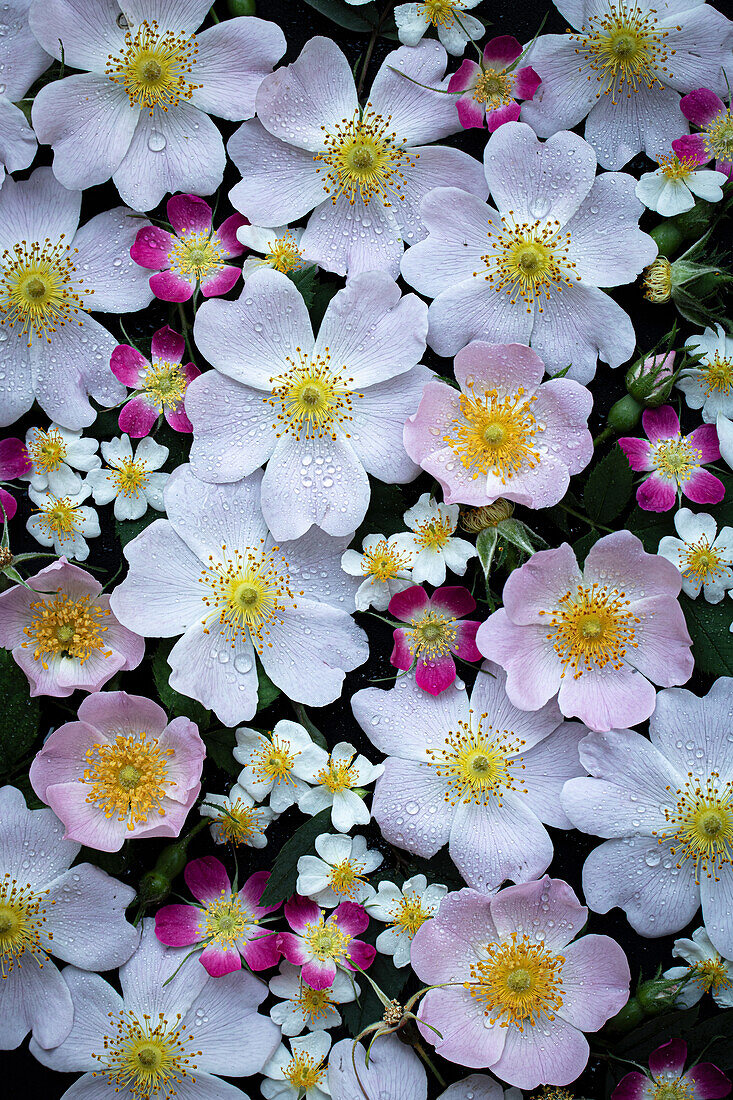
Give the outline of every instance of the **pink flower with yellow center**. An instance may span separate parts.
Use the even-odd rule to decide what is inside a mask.
[[[344,901],[326,917],[324,911],[313,901],[296,895],[284,905],[285,916],[292,931],[279,934],[278,945],[284,956],[291,963],[301,967],[301,979],[314,989],[323,989],[332,986],[338,968],[349,971],[369,968],[376,954],[376,948],[357,938],[368,927],[369,918],[364,908],[353,902]]]
[[[448,688],[456,678],[455,656],[466,661],[480,660],[481,655],[474,641],[480,623],[463,618],[477,607],[475,601],[466,588],[459,586],[439,587],[430,598],[423,587],[415,585],[395,595],[390,601],[388,610],[394,617],[410,625],[393,630],[394,647],[389,661],[396,667],[406,672],[414,667],[417,686],[435,696]]]
[[[112,353],[109,367],[119,382],[134,390],[121,409],[118,421],[120,429],[132,438],[140,438],[148,435],[161,415],[176,432],[190,433],[193,429],[185,410],[184,401],[188,386],[201,372],[192,362],[184,363],[185,341],[182,335],[165,325],[152,336],[151,357],[149,362],[135,347],[120,344]]]
[[[680,157],[689,157],[699,164],[706,163],[715,158],[716,170],[733,178],[733,115],[731,109],[715,91],[702,87],[684,96],[680,102],[680,107],[685,118],[697,128],[699,132],[676,139],[671,146]]]
[[[461,125],[466,128],[487,126],[490,134],[505,122],[520,120],[520,100],[531,100],[540,84],[540,79],[530,65],[517,67],[523,46],[513,36],[499,36],[489,41],[484,48],[481,64],[465,59],[448,84],[448,92],[459,94],[456,104]]]

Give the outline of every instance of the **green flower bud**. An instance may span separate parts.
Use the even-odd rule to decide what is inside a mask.
[[[664,355],[648,356],[634,364],[627,373],[625,379],[628,392],[638,402],[646,407],[658,407],[668,400],[675,379],[674,370],[675,351]]]
[[[613,405],[608,414],[607,421],[608,426],[619,432],[629,432],[636,428],[640,421],[644,406],[629,393]]]

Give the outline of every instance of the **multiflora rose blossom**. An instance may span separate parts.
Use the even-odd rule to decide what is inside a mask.
[[[416,585],[394,596],[390,602],[388,610],[391,615],[410,625],[393,629],[394,646],[390,659],[392,665],[406,673],[415,668],[415,681],[418,687],[432,695],[436,695],[448,688],[456,679],[455,657],[468,662],[480,660],[481,654],[474,643],[479,621],[465,619],[476,607],[475,601],[467,589],[459,586],[448,586],[437,588],[430,598],[424,588]]]
[[[686,595],[695,599],[703,588],[704,598],[710,603],[720,603],[727,590],[733,587],[733,528],[727,526],[718,531],[714,517],[706,513],[695,514],[685,507],[676,512],[674,519],[675,528],[679,537],[665,536],[659,541],[658,554],[670,561],[679,569],[682,577],[682,588]]]
[[[163,491],[170,474],[157,472],[168,458],[169,448],[156,443],[150,436],[145,436],[138,444],[134,453],[129,437],[125,435],[101,443],[102,456],[109,466],[93,470],[87,475],[86,484],[91,488],[96,505],[105,505],[114,501],[114,518],[120,521],[142,518],[149,506],[159,511],[164,511]]]
[[[517,66],[523,50],[521,44],[513,36],[499,36],[485,44],[480,64],[466,58],[450,80],[447,91],[458,94],[456,105],[461,125],[465,128],[488,126],[489,133],[493,133],[502,124],[520,119],[520,100],[531,100],[541,81],[531,66]]]
[[[372,812],[387,841],[429,860],[447,842],[450,855],[468,885],[484,891],[496,890],[507,878],[519,883],[539,876],[548,868],[554,850],[545,826],[569,829],[571,822],[559,807],[559,794],[566,779],[583,774],[576,746],[587,731],[580,723],[565,723],[555,700],[534,712],[517,709],[506,696],[506,673],[487,662],[478,674],[470,700],[464,687],[452,686],[436,698],[422,691],[405,676],[389,692],[372,687],[356,692],[351,703],[357,721],[373,744],[388,755],[375,789]]]
[[[433,585],[441,585],[445,582],[447,569],[458,576],[465,575],[469,560],[477,555],[475,547],[469,542],[453,535],[458,525],[460,509],[457,505],[438,502],[428,493],[423,493],[415,504],[404,513],[403,521],[411,532],[392,536],[392,546],[404,559],[412,562],[412,579],[418,583],[426,581]],[[395,591],[400,591],[407,586],[402,586]]]
[[[544,363],[531,348],[519,344],[497,345],[476,341],[463,348],[455,358],[454,369],[460,391],[440,380],[427,382],[419,407],[404,425],[404,444],[411,458],[440,481],[446,502],[485,506],[501,497],[536,509],[557,503],[566,493],[571,475],[580,472],[590,461],[594,445],[586,424],[593,404],[589,390],[566,377],[542,383]]]
[[[732,1086],[729,1078],[710,1062],[695,1062],[686,1072],[684,1067],[687,1059],[687,1043],[681,1039],[672,1039],[654,1050],[649,1057],[649,1074],[633,1070],[624,1076],[612,1093],[612,1100],[645,1100],[650,1096],[689,1098],[693,1100],[715,1100],[729,1095]]]
[[[710,202],[720,201],[723,196],[722,186],[727,182],[727,176],[723,172],[706,170],[698,167],[698,161],[689,155],[681,157],[674,154],[658,158],[660,166],[655,172],[642,174],[636,187],[636,195],[648,209],[656,211],[664,217],[671,217],[692,209],[695,205],[695,196]]]
[[[649,717],[655,706],[654,684],[669,686],[684,683],[693,672],[691,642],[677,598],[681,588],[680,572],[662,557],[646,553],[639,538],[623,530],[599,539],[589,552],[582,572],[568,543],[558,548],[539,552],[509,576],[503,590],[503,606],[480,627],[476,640],[482,654],[507,669],[507,694],[514,705],[531,711],[540,708],[556,693],[561,712],[567,716],[577,716],[593,730],[608,730],[622,724],[633,725]]]
[[[184,363],[185,338],[167,325],[153,333],[150,362],[135,348],[128,345],[120,345],[113,350],[110,361],[110,369],[119,382],[135,391],[124,404],[119,414],[119,428],[133,438],[148,436],[161,414],[175,431],[189,433],[193,430],[185,410],[184,401],[188,386],[201,372],[192,362]]]
[[[343,1019],[335,1006],[354,1001],[360,994],[360,988],[352,974],[337,970],[332,985],[317,991],[301,981],[299,968],[284,960],[280,965],[278,974],[270,979],[269,986],[272,995],[282,999],[270,1009],[270,1016],[282,1029],[283,1036],[293,1036],[305,1031],[317,1031],[339,1026]]]
[[[364,537],[361,553],[355,549],[347,549],[341,558],[341,567],[347,574],[362,580],[355,594],[355,609],[363,612],[371,606],[380,611],[386,610],[392,597],[413,585],[411,566],[415,557],[414,540],[404,535],[397,534],[389,537],[377,534],[371,534]]]
[[[278,945],[286,959],[293,964],[301,967],[301,979],[315,990],[331,987],[338,968],[352,973],[357,968],[365,970],[370,966],[376,954],[375,948],[356,937],[368,928],[369,918],[363,907],[352,902],[344,901],[327,916],[314,901],[296,895],[284,905],[284,914],[292,931],[279,934]]]
[[[435,883],[428,884],[425,875],[417,875],[404,881],[401,887],[387,880],[382,879],[375,894],[365,902],[365,907],[369,916],[386,923],[388,927],[377,936],[375,943],[378,952],[391,957],[395,967],[401,968],[409,965],[412,939],[423,923],[433,917],[447,891],[447,886]]]
[[[30,782],[39,798],[53,809],[66,828],[65,836],[101,851],[117,851],[130,838],[178,836],[199,792],[205,748],[195,723],[182,716],[169,722],[164,710],[150,699],[117,691],[88,695],[80,705],[77,722],[67,722],[51,733],[30,767]]]
[[[243,766],[237,781],[259,803],[269,796],[270,806],[276,814],[282,813],[296,802],[309,788],[309,781],[322,763],[323,749],[314,744],[308,731],[301,724],[281,719],[269,734],[243,727],[236,730],[236,745],[233,750],[234,759]]]
[[[595,1032],[627,1002],[631,974],[623,950],[608,936],[590,935],[571,942],[586,922],[588,912],[565,882],[545,877],[539,881],[506,888],[490,898],[467,888],[446,896],[436,917],[422,925],[412,944],[412,966],[424,983],[443,987],[429,990],[420,1006],[421,1033],[448,1060],[471,1067],[488,1068],[502,1080],[526,1090],[542,1084],[568,1085],[584,1070],[590,1051],[583,1032]]]
[[[96,693],[117,672],[136,668],[142,660],[145,650],[144,639],[120,623],[110,609],[110,596],[102,593],[102,586],[93,575],[61,558],[25,581],[0,594],[0,645],[12,651],[13,658],[29,679],[31,696],[48,695],[60,698],[69,696],[77,689]]]
[[[454,355],[472,340],[532,345],[552,375],[570,366],[569,376],[584,384],[594,376],[598,357],[615,367],[632,357],[635,337],[629,316],[599,287],[612,287],[631,282],[657,255],[657,244],[637,227],[643,205],[634,197],[635,179],[624,173],[596,175],[597,162],[593,150],[580,136],[567,132],[556,133],[543,144],[525,123],[508,122],[491,135],[484,154],[485,174],[496,209],[458,187],[436,187],[424,199],[420,211],[429,235],[406,252],[402,262],[402,275],[416,290],[435,299],[430,308],[428,342],[440,356]]]
[[[715,168],[729,177],[733,177],[733,114],[717,93],[706,87],[702,87],[684,96],[680,102],[680,107],[684,116],[695,126],[699,128],[697,133],[679,138],[672,143],[672,147],[681,158],[688,156],[693,157],[697,163],[706,163],[715,158]]]
[[[333,41],[316,36],[305,45],[298,59],[264,80],[257,96],[257,120],[245,123],[230,139],[226,150],[244,178],[230,192],[231,203],[256,226],[278,226],[296,222],[313,210],[299,246],[312,262],[344,276],[382,269],[396,278],[404,243],[413,243],[425,235],[419,202],[431,188],[450,183],[483,197],[487,190],[479,164],[461,150],[426,144],[455,132],[460,126],[453,96],[442,94],[447,88],[445,49],[437,43],[428,41],[388,53],[376,76],[366,104],[360,108],[349,61]]]
[[[355,586],[339,567],[347,538],[336,539],[316,531],[283,546],[274,544],[260,510],[261,471],[233,485],[215,486],[198,481],[187,464],[173,471],[164,492],[167,520],[156,520],[124,548],[130,567],[126,580],[112,592],[111,602],[119,618],[152,637],[181,637],[169,654],[171,687],[204,703],[229,727],[255,716],[258,680],[255,651],[271,680],[293,700],[320,707],[339,696],[345,674],[365,661],[369,653],[365,637],[350,617]]]
[[[682,938],[675,940],[671,955],[681,958],[686,965],[673,967],[663,973],[663,977],[670,979],[684,978],[684,983],[675,1001],[676,1006],[688,1008],[697,1002],[709,991],[714,1002],[721,1008],[733,1008],[733,960],[724,958],[714,947],[705,929],[702,925],[693,931],[691,938]]]
[[[398,4],[395,9],[394,14],[400,42],[409,47],[416,47],[431,26],[435,27],[440,41],[449,54],[461,57],[468,42],[480,39],[484,33],[484,23],[469,14],[468,10],[476,7],[481,0],[427,0],[427,2]]]
[[[704,331],[689,338],[686,345],[687,349],[698,358],[694,366],[683,368],[675,386],[684,393],[688,407],[700,410],[704,423],[715,423],[719,414],[729,418],[733,415],[733,338],[728,335],[721,324],[716,324],[715,328],[707,327]]]

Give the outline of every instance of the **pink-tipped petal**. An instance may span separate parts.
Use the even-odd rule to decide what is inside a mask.
[[[679,106],[685,118],[701,129],[705,129],[712,119],[725,110],[725,105],[722,99],[714,92],[706,88],[700,88],[682,97]]]
[[[118,424],[121,432],[128,434],[132,438],[141,438],[148,435],[156,422],[158,415],[156,408],[150,404],[143,395],[134,396],[121,410],[118,419]]]
[[[514,122],[518,121],[521,109],[519,103],[513,102],[494,109],[487,112],[487,123],[489,132],[493,133],[502,125],[509,122]]]
[[[652,469],[651,454],[651,445],[649,441],[644,439],[633,437],[623,437],[618,440],[618,444],[626,456],[632,470],[645,472]]]
[[[254,912],[255,916],[259,917],[276,910],[280,905],[260,907],[258,903],[270,877],[270,872],[264,870],[253,873],[247,880],[239,891],[239,896],[245,906]]]
[[[449,93],[458,93],[465,92],[473,88],[481,72],[480,66],[476,62],[466,59],[451,77],[448,86]]]
[[[679,1075],[682,1073],[687,1056],[687,1044],[682,1038],[676,1038],[670,1040],[654,1050],[649,1057],[649,1068],[655,1077],[665,1073],[675,1073]]]
[[[258,933],[242,947],[242,953],[249,967],[256,972],[268,969],[277,965],[282,952],[278,946],[278,934],[266,934]]]
[[[185,351],[185,338],[167,325],[153,333],[151,348],[153,356],[170,363],[180,363]]]
[[[276,936],[277,947],[288,961],[294,965],[298,966],[306,963],[310,957],[302,940],[299,936],[292,933],[281,933]]]
[[[119,345],[114,349],[110,358],[110,369],[117,379],[125,385],[135,389],[139,384],[141,377],[149,366],[148,362],[138,350],[128,345]]]
[[[468,94],[460,97],[456,102],[456,106],[460,123],[464,129],[475,128],[483,128],[486,120],[486,113],[484,107],[475,100],[472,95]]]
[[[480,621],[470,620],[464,620],[455,624],[457,635],[454,651],[459,658],[471,662],[480,660],[482,655],[476,645],[475,638],[480,625]]]
[[[155,933],[160,942],[168,946],[186,946],[200,941],[205,935],[205,917],[203,911],[195,906],[184,904],[172,904],[163,907],[156,912],[155,919]]]
[[[698,165],[706,164],[712,158],[711,154],[708,150],[703,135],[698,133],[684,136],[672,142],[672,148],[674,152],[680,160],[686,160]]]
[[[731,1091],[731,1081],[723,1072],[711,1063],[699,1063],[688,1070],[682,1079],[685,1084],[689,1081],[694,1082],[694,1095],[697,1100],[715,1100],[728,1096]]]
[[[301,973],[303,981],[313,989],[319,990],[328,988],[332,985],[336,975],[336,965],[334,961],[330,959],[323,960],[313,959],[303,965]]]
[[[12,437],[0,441],[0,478],[10,480],[23,476],[31,470],[32,463],[24,443],[21,439]]]
[[[648,1095],[647,1088],[650,1084],[649,1079],[646,1075],[638,1071],[632,1071],[623,1077],[614,1091],[612,1095],[612,1100],[644,1100]]]
[[[649,511],[661,512],[666,511],[674,507],[676,499],[676,491],[674,483],[653,473],[638,487],[636,495],[637,502],[642,509]]]
[[[150,288],[159,300],[174,302],[183,302],[188,300],[192,297],[195,286],[195,278],[191,281],[167,269],[150,277]]]
[[[247,218],[236,212],[226,219],[213,234],[212,238],[220,242],[225,255],[232,257],[241,256],[245,251],[245,247],[237,238],[237,230],[241,227],[250,224]]]
[[[166,407],[164,414],[166,420],[171,427],[176,431],[189,434],[193,432],[193,427],[185,411],[184,403],[182,402],[173,408]]]
[[[425,590],[420,586],[414,585],[392,597],[388,606],[389,613],[401,621],[409,622],[422,611],[426,609],[430,601]]]
[[[393,636],[394,643],[392,652],[390,656],[390,663],[395,667],[405,671],[409,670],[412,666],[413,658],[407,639],[406,631],[402,629],[394,629]]]
[[[476,602],[468,590],[462,586],[444,586],[436,589],[430,600],[431,608],[456,618],[461,618],[476,609]]]
[[[717,504],[725,497],[725,486],[718,478],[706,470],[696,470],[681,486],[683,494],[691,501],[701,504]]]
[[[515,71],[515,77],[514,94],[518,99],[525,100],[531,100],[541,83],[541,78],[531,66],[524,66]]]
[[[241,274],[241,269],[231,265],[227,265],[219,268],[201,281],[201,291],[204,297],[212,297],[221,296],[227,293],[235,285]]]
[[[679,417],[671,404],[657,408],[647,408],[642,415],[642,425],[647,436],[652,443],[660,439],[668,439],[678,437],[680,433]]]
[[[365,971],[372,963],[376,955],[376,949],[374,946],[357,939],[352,941],[349,946],[349,950],[350,960]],[[355,969],[349,965],[345,959],[345,965],[349,966],[349,969]]]
[[[184,878],[191,893],[197,900],[205,904],[209,904],[219,898],[222,893],[229,894],[231,890],[231,884],[225,868],[219,859],[213,856],[207,856],[190,861],[187,865],[184,872]]]
[[[14,497],[4,489],[0,488],[0,502],[2,505],[2,510],[0,510],[0,524],[13,518],[17,510],[17,503]]]
[[[430,660],[420,660],[417,665],[415,678],[418,687],[434,696],[439,694],[449,688],[456,678],[456,668],[454,659],[449,655]]]
[[[352,902],[342,902],[334,911],[330,919],[343,931],[353,937],[366,930],[369,923],[369,918],[367,912],[362,906]]]
[[[242,969],[240,952],[231,946],[227,948],[217,943],[210,943],[200,955],[200,962],[212,977],[221,977]]]
[[[168,201],[166,209],[169,221],[178,235],[196,234],[209,231],[212,223],[212,211],[208,203],[200,197],[186,194],[179,194],[171,197]]]
[[[485,44],[483,55],[483,60],[486,68],[503,69],[512,64],[522,53],[522,47],[520,43],[514,36],[504,35],[493,38]]]
[[[720,458],[719,440],[715,424],[710,423],[701,425],[687,437],[687,441],[700,453],[700,464],[704,465],[716,461]]]
[[[151,270],[161,270],[168,267],[168,255],[173,245],[175,239],[173,235],[159,227],[150,225],[142,228],[138,231],[135,241],[130,250],[131,257],[138,265]]]
[[[284,910],[285,917],[293,931],[300,934],[304,932],[308,923],[317,923],[320,917],[321,910],[314,901],[296,894],[285,903]]]

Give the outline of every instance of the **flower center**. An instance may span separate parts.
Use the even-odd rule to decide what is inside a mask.
[[[510,104],[512,100],[513,82],[513,76],[505,71],[489,68],[481,72],[477,79],[472,94],[475,101],[488,104],[493,108]]]
[[[576,680],[586,671],[601,671],[610,663],[615,670],[621,668],[628,649],[639,646],[635,638],[635,624],[641,622],[630,609],[630,604],[624,593],[604,585],[594,584],[588,587],[579,585],[575,592],[568,592],[559,599],[557,607],[551,611],[540,611],[540,615],[549,615],[550,630],[546,636],[563,662],[563,678],[569,667]]]
[[[728,395],[733,385],[733,357],[722,356],[716,350],[711,361],[705,364],[701,363],[698,368],[702,373],[706,389],[706,395],[710,395],[714,392]]]
[[[729,108],[720,112],[710,123],[707,130],[703,134],[706,150],[708,154],[720,160],[729,162],[733,160],[733,115]]]
[[[122,494],[126,497],[137,497],[142,489],[149,484],[149,475],[144,460],[125,459],[120,461],[119,465],[110,475],[118,494]]]
[[[155,1025],[151,1016],[144,1013],[141,1017],[128,1010],[122,1010],[117,1016],[110,1014],[117,1033],[104,1036],[104,1050],[102,1054],[92,1053],[91,1057],[100,1062],[100,1069],[93,1076],[104,1076],[117,1092],[128,1092],[137,1100],[170,1100],[178,1094],[179,1085],[197,1083],[191,1072],[198,1067],[191,1059],[202,1052],[188,1051],[188,1044],[196,1038],[190,1034],[183,1034],[180,1027],[181,1015],[177,1014],[170,1024],[161,1012]]]
[[[262,811],[256,807],[247,806],[239,799],[222,806],[216,807],[220,815],[216,821],[215,828],[218,839],[222,842],[226,842],[236,845],[245,844],[251,841],[256,832],[260,831],[262,827]]]
[[[303,267],[305,263],[304,255],[297,246],[292,231],[288,230],[282,237],[277,239],[272,242],[270,251],[265,256],[262,262],[285,274]]]
[[[440,517],[436,519],[432,519],[419,523],[415,532],[420,549],[439,550],[447,546],[451,539],[454,528],[450,518]]]
[[[108,628],[102,621],[110,615],[110,610],[92,603],[92,596],[86,595],[74,600],[59,591],[55,596],[32,603],[29,610],[35,613],[33,619],[23,630],[30,640],[22,643],[23,648],[34,646],[34,660],[40,660],[44,669],[48,668],[47,657],[67,657],[78,660],[81,665],[96,652],[105,657],[111,656],[111,650],[105,650],[102,635]]]
[[[329,873],[329,883],[332,889],[338,894],[355,899],[359,888],[365,881],[363,874],[366,865],[358,861],[346,859],[339,863],[332,866]]]
[[[334,125],[333,132],[324,131],[324,152],[314,154],[313,160],[319,165],[317,171],[323,173],[324,188],[335,205],[340,196],[346,197],[352,206],[358,197],[366,204],[376,197],[386,206],[404,198],[402,191],[405,181],[403,170],[414,166],[418,154],[408,154],[395,131],[390,130],[391,116],[385,117],[372,111],[369,102],[360,116],[358,109],[352,120],[344,119]]]
[[[455,11],[463,8],[462,0],[425,0],[425,2],[417,4],[418,12],[430,21],[433,26],[451,26],[455,19]]]
[[[172,270],[186,278],[193,276],[199,281],[212,271],[223,266],[224,260],[223,249],[216,238],[211,237],[209,230],[196,233],[192,233],[179,237],[175,236],[167,258]]]
[[[515,1025],[522,1032],[525,1025],[534,1026],[544,1021],[553,1021],[556,1010],[563,1004],[562,985],[562,969],[564,957],[552,954],[542,943],[532,943],[527,935],[513,932],[510,940],[502,943],[489,943],[486,947],[487,957],[470,967],[471,981],[464,982],[464,986],[482,1005],[491,1025],[498,1021],[501,1026]]]
[[[290,742],[272,733],[269,744],[253,753],[253,768],[260,779],[271,782],[278,786],[281,782],[286,784],[294,782],[291,775],[296,756],[301,755],[300,751],[292,749]]]
[[[334,1003],[330,997],[331,989],[315,990],[302,983],[295,1003],[300,1010],[312,1023],[318,1020],[327,1018],[330,1010]]]
[[[444,656],[454,649],[457,636],[456,619],[428,608],[419,618],[412,620],[412,629],[406,630],[407,643],[413,657],[420,661],[428,661]]]
[[[33,439],[25,446],[36,471],[46,473],[57,470],[67,458],[67,447],[60,433],[57,428],[53,427],[46,432],[39,428],[33,428]]]
[[[287,1065],[282,1070],[284,1078],[289,1081],[292,1087],[298,1090],[297,1096],[304,1096],[307,1091],[316,1087],[324,1080],[328,1066],[323,1064],[323,1058],[317,1062],[306,1051],[298,1051]]]
[[[207,942],[215,942],[221,945],[225,950],[246,934],[249,926],[258,924],[257,919],[250,913],[243,909],[239,895],[234,893],[226,894],[223,891],[221,897],[208,905],[205,911],[206,923],[205,933]]]
[[[457,732],[450,731],[444,742],[445,747],[427,749],[430,766],[435,767],[436,775],[447,781],[444,798],[452,807],[459,803],[482,803],[487,795],[494,795],[501,806],[503,793],[508,790],[528,793],[517,781],[512,769],[524,770],[522,759],[517,754],[525,742],[517,738],[508,730],[499,731],[483,723],[488,715],[482,714],[477,733],[472,730],[470,722],[459,721]]]
[[[678,486],[689,479],[700,466],[702,458],[701,450],[695,448],[685,439],[679,437],[675,439],[663,439],[652,446],[651,460],[657,472],[668,479],[676,482]]]
[[[0,882],[0,975],[4,979],[10,974],[15,965],[22,966],[23,961],[34,960],[42,969],[49,953],[41,943],[41,931],[47,919],[47,911],[43,904],[49,892],[35,893],[29,884],[21,885],[6,872]],[[52,940],[54,935],[50,932],[44,932],[44,940]]]
[[[182,402],[187,386],[187,380],[182,371],[180,364],[175,364],[165,361],[161,361],[156,364],[151,364],[146,370],[141,383],[141,388],[147,395],[149,399],[157,408],[159,413],[166,407],[175,408]]]
[[[473,479],[490,473],[499,478],[503,484],[524,466],[532,470],[540,461],[540,454],[536,447],[535,435],[544,430],[544,425],[538,423],[530,411],[536,395],[525,399],[525,390],[520,386],[517,393],[499,398],[497,390],[491,390],[478,397],[474,395],[473,385],[469,383],[471,392],[460,396],[460,410],[462,415],[451,422],[451,433],[443,439],[454,451],[464,468],[471,471]]]
[[[45,529],[47,535],[57,539],[62,543],[80,533],[83,520],[81,505],[73,504],[70,498],[66,497],[60,498],[50,495],[46,504],[37,509],[40,519],[41,526]]]
[[[92,294],[92,290],[82,286],[70,257],[72,253],[62,237],[54,244],[47,238],[42,242],[20,242],[2,253],[0,278],[0,324],[15,327],[18,337],[27,336],[30,347],[34,336],[51,341],[51,336],[62,326],[74,319],[80,311],[88,311],[79,293]]]
[[[391,911],[391,925],[405,932],[412,938],[425,921],[431,918],[431,914],[423,907],[421,899],[418,894],[414,892],[403,897]]]
[[[719,955],[715,957],[696,962],[691,967],[697,979],[709,990],[716,992],[733,986],[727,965]]]
[[[288,562],[276,556],[279,547],[274,547],[269,551],[249,549],[243,552],[234,551],[232,556],[227,556],[227,547],[222,546],[223,560],[217,563],[210,555],[211,564],[202,571],[200,580],[207,590],[202,598],[210,613],[203,622],[205,634],[210,630],[206,624],[217,618],[224,636],[235,647],[237,639],[249,637],[259,653],[268,642],[271,625],[284,623],[279,613],[297,607],[289,582]],[[218,658],[224,662],[229,659],[220,654]]]
[[[328,765],[319,771],[317,778],[318,783],[326,787],[331,793],[335,794],[352,787],[357,781],[357,777],[353,768],[346,762],[335,763],[330,757]]]
[[[665,257],[659,257],[650,265],[644,269],[642,283],[644,290],[644,298],[656,304],[662,304],[670,300],[672,291],[672,267],[670,261]]]
[[[668,157],[660,157],[658,161],[661,171],[666,178],[673,181],[679,180],[684,181],[692,175],[697,165],[695,160],[688,158],[679,158],[676,154]]]
[[[307,923],[305,937],[315,957],[321,960],[332,959],[337,961],[347,954],[347,947],[352,937],[341,930],[334,920],[326,924],[322,915],[317,923]]]
[[[681,1078],[667,1078],[663,1080],[657,1079],[654,1083],[654,1090],[651,1094],[651,1100],[693,1100],[696,1095],[693,1082],[686,1082]]]
[[[724,865],[733,863],[733,783],[722,783],[718,772],[712,772],[705,782],[689,777],[684,789],[671,790],[677,801],[673,809],[663,810],[670,829],[658,835],[659,842],[671,839],[670,853],[677,858],[679,868],[689,858],[695,862],[696,883],[700,881],[701,874],[718,881],[720,871]]]
[[[649,89],[665,87],[661,79],[671,77],[672,73],[666,64],[675,51],[666,49],[664,43],[669,31],[662,30],[656,19],[657,12],[653,9],[644,10],[637,0],[619,0],[608,4],[608,10],[602,15],[591,16],[580,32],[569,37],[576,44],[575,51],[580,61],[579,73],[598,84],[597,97],[609,94],[614,105],[640,91],[643,86]]]
[[[110,80],[123,87],[128,96],[130,105],[148,109],[151,116],[156,106],[166,112],[182,100],[190,100],[195,90],[202,86],[192,83],[189,79],[197,59],[198,46],[194,35],[176,34],[171,31],[161,32],[156,21],[142,21],[133,34],[129,29],[125,35],[125,44],[116,57],[109,54],[105,71]]]
[[[732,562],[724,560],[721,554],[711,546],[706,536],[702,536],[694,543],[684,545],[679,551],[680,567],[684,577],[694,579],[702,584],[711,582],[718,576],[726,572]]]
[[[362,571],[365,575],[374,577],[377,581],[385,582],[398,576],[399,572],[404,572],[410,568],[410,557],[407,553],[403,554],[388,546],[387,540],[382,539],[372,549],[364,551],[361,565]]]
[[[569,259],[570,232],[562,233],[559,221],[515,223],[511,215],[501,215],[502,231],[495,236],[490,229],[492,251],[480,257],[485,266],[481,271],[474,272],[475,277],[481,276],[498,292],[506,292],[512,305],[522,298],[528,311],[532,312],[536,301],[539,312],[543,310],[542,300],[549,300],[553,294],[581,279],[575,272],[575,263]]]
[[[328,348],[323,354],[311,358],[298,349],[299,364],[286,357],[292,368],[281,375],[271,377],[272,395],[262,399],[275,410],[276,421],[273,425],[278,437],[288,433],[306,440],[329,437],[336,440],[336,428],[343,428],[344,422],[352,420],[352,400],[355,395],[351,390],[353,379],[332,368]]]
[[[160,749],[158,739],[148,739],[145,731],[128,736],[119,734],[113,743],[96,743],[86,751],[87,765],[79,781],[91,786],[85,802],[100,808],[108,819],[115,817],[118,822],[126,821],[129,830],[147,822],[150,815],[157,813],[161,818],[166,813],[161,803],[167,791],[168,759],[175,755],[174,748]]]

